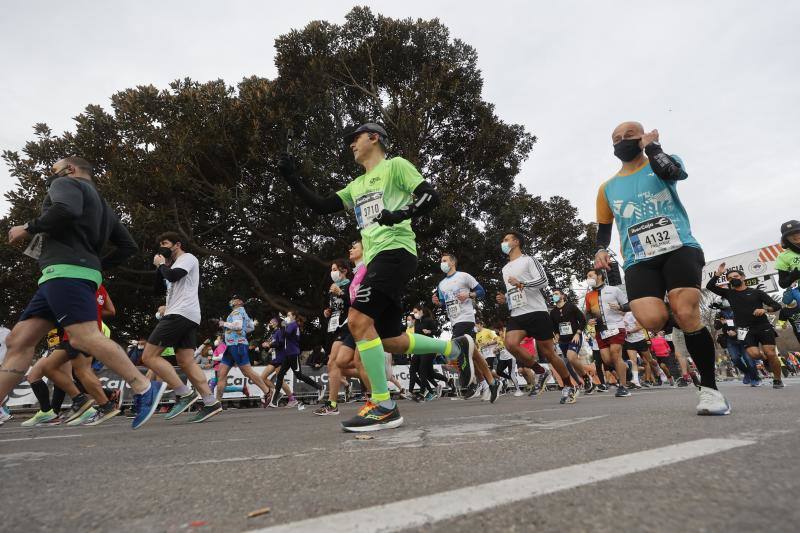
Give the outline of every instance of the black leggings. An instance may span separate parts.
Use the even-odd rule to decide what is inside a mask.
[[[604,367],[600,351],[593,351],[593,357],[598,378],[601,384],[606,384],[605,377]]]
[[[318,390],[322,390],[322,386],[312,379],[302,373],[301,367],[298,355],[287,355],[281,365],[276,378],[275,387],[275,391],[272,399],[272,403],[276,403],[280,395],[282,386],[285,376],[290,368],[293,372],[294,376],[301,381]]]
[[[434,364],[435,354],[424,354],[419,356],[421,361],[420,366],[420,370],[423,383],[425,383],[432,393],[436,388],[436,381],[440,381],[446,384],[447,380],[445,376],[434,369]]]
[[[420,390],[423,395],[427,387],[426,382],[421,373],[421,367],[422,355],[415,355],[417,354],[411,356],[411,362],[409,372],[409,384],[408,391],[409,393],[413,392],[414,386],[418,383]]]

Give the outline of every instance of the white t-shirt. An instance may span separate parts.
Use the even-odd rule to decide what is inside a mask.
[[[509,262],[502,268],[503,280],[506,286],[506,297],[511,316],[518,316],[534,312],[543,311],[547,313],[548,309],[544,292],[548,285],[548,278],[542,266],[534,257],[523,255]],[[509,283],[509,277],[513,277],[524,284],[522,291]]]
[[[199,325],[201,321],[201,313],[198,293],[199,287],[199,262],[195,256],[189,253],[184,253],[176,259],[171,268],[177,268],[185,270],[187,274],[179,280],[169,284],[167,294],[165,315],[178,314]]]
[[[606,326],[607,330],[624,328],[624,321],[625,311],[621,310],[621,307],[627,304],[628,300],[626,295],[619,287],[603,284],[600,289],[600,301],[601,319]],[[616,303],[620,309],[614,309],[609,306]]]
[[[4,327],[0,327],[0,362],[1,364],[4,360],[7,352],[6,339],[10,332],[8,328]]]
[[[645,340],[645,335],[643,328],[635,332],[630,331],[637,327],[637,323],[635,318],[632,312],[626,312],[624,316],[624,326],[627,332],[626,337],[626,341],[633,343],[639,342]]]
[[[475,312],[472,299],[468,297],[464,302],[459,301],[458,295],[464,293],[468,295],[473,289],[479,285],[476,279],[471,275],[465,272],[457,271],[452,275],[447,277],[440,282],[438,286],[438,294],[441,304],[445,306],[451,324],[464,323],[475,323]]]

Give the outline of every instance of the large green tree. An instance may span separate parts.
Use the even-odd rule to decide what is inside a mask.
[[[582,223],[568,200],[558,197],[543,199],[514,184],[522,162],[529,156],[536,139],[519,125],[506,123],[496,116],[493,105],[482,99],[482,80],[475,49],[450,35],[440,20],[398,20],[376,15],[366,8],[354,8],[341,26],[318,20],[276,39],[278,76],[273,80],[253,76],[232,87],[221,80],[205,83],[179,79],[164,90],[144,85],[112,95],[110,110],[91,104],[75,118],[75,131],[56,136],[45,124],[35,125],[35,138],[21,151],[2,154],[18,184],[7,196],[13,207],[0,224],[4,228],[34,217],[44,194],[46,169],[63,155],[78,154],[97,164],[97,187],[120,214],[143,250],[124,267],[108,275],[108,287],[124,318],[117,326],[128,335],[149,329],[158,299],[153,293],[151,259],[159,232],[176,229],[186,235],[188,247],[201,258],[203,273],[202,300],[204,317],[219,317],[232,292],[250,299],[256,317],[293,308],[313,318],[324,308],[330,260],[343,256],[357,233],[352,216],[318,217],[295,199],[275,171],[275,159],[289,147],[299,156],[307,184],[321,192],[336,190],[360,173],[341,137],[356,124],[368,121],[384,122],[391,138],[390,156],[402,156],[413,162],[441,193],[442,203],[433,216],[414,222],[420,244],[420,268],[409,289],[408,305],[428,300],[438,278],[439,254],[452,250],[461,257],[461,267],[496,288],[502,260],[498,241],[507,228],[522,230],[532,239],[531,251],[544,261],[555,283],[564,284],[588,263],[592,228]],[[6,245],[0,249],[1,322],[13,322],[35,286],[35,264]],[[484,310],[492,319],[499,311],[489,303]]]

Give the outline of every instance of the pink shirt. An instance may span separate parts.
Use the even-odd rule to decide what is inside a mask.
[[[520,343],[520,347],[521,347],[530,353],[531,355],[536,356],[536,348],[534,339],[531,337],[527,337]]]
[[[362,263],[355,267],[354,272],[354,276],[349,286],[349,293],[351,304],[355,301],[358,290],[366,275],[367,271],[366,266]]]
[[[665,338],[658,336],[651,338],[651,346],[652,350],[657,357],[665,357],[669,356],[670,352],[670,348]]]

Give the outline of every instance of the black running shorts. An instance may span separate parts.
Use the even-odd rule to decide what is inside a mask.
[[[750,329],[745,337],[744,342],[745,347],[774,346],[776,345],[776,332],[770,327],[768,328],[754,329]]]
[[[460,337],[466,334],[474,337],[475,333],[475,322],[460,322],[452,325],[452,338]]]
[[[674,289],[690,287],[700,289],[702,280],[702,270],[705,264],[703,251],[699,248],[688,246],[684,246],[676,250],[633,265],[625,270],[625,280],[628,299],[632,301],[646,297],[664,298],[665,294]]]
[[[553,325],[550,315],[545,311],[538,311],[510,317],[507,324],[507,331],[514,331],[521,330],[525,332],[527,336],[532,337],[538,341],[553,340]]]
[[[198,324],[180,315],[172,314],[162,318],[148,339],[148,343],[154,345],[166,348],[171,347],[176,350],[190,348],[195,349],[197,345],[197,338]]]
[[[402,303],[402,298],[407,290],[407,286],[417,268],[417,257],[404,249],[384,250],[377,254],[367,266],[367,272],[357,292],[355,300],[350,306],[373,319],[375,328],[381,338],[392,338],[400,336],[405,328],[403,319],[404,315]]]

